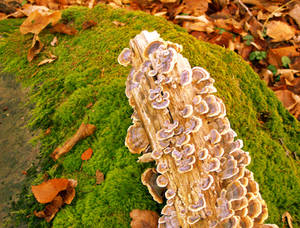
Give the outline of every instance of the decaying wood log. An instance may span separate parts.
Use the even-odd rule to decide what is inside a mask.
[[[206,70],[200,67],[191,68],[189,61],[180,54],[182,47],[177,44],[162,40],[157,32],[142,32],[130,41],[130,47],[123,50],[118,59],[119,63],[125,66],[132,64],[132,69],[126,81],[126,94],[134,111],[132,118],[134,123],[128,130],[126,143],[131,153],[143,153],[140,162],[155,160],[157,165],[156,169],[147,169],[142,176],[142,181],[148,188],[155,201],[162,203],[166,198],[166,204],[162,211],[158,227],[264,227],[278,227],[275,225],[263,224],[268,216],[267,205],[260,195],[258,183],[254,181],[253,173],[245,168],[250,162],[249,153],[242,150],[243,140],[235,140],[236,134],[230,127],[230,123],[226,116],[225,106],[221,99],[213,95],[217,90],[213,85],[214,81]]]

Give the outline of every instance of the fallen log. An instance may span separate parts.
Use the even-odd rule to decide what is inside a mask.
[[[213,94],[218,90],[213,86],[214,80],[206,70],[200,67],[191,68],[189,61],[180,54],[182,47],[177,44],[162,40],[157,32],[150,32],[144,31],[130,41],[130,48],[125,48],[121,53],[118,59],[119,63],[125,66],[132,64],[132,69],[126,81],[126,95],[134,111],[132,117],[134,125],[129,127],[125,145],[129,148],[131,153],[142,153],[142,160],[149,161],[149,152],[156,163],[156,169],[147,169],[142,176],[142,181],[148,188],[152,196],[157,202],[162,203],[165,197],[167,203],[162,210],[158,223],[159,227],[259,227],[265,228],[278,226],[264,223],[268,216],[267,206],[259,192],[259,185],[254,181],[253,173],[246,168],[251,160],[248,152],[242,151],[243,141],[239,139],[235,140],[237,135],[231,127],[226,115],[226,109],[222,100]]]

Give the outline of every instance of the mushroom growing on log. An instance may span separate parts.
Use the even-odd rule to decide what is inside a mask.
[[[267,217],[267,207],[259,192],[258,184],[254,181],[252,172],[245,168],[250,162],[250,157],[248,153],[242,150],[243,144],[242,140],[236,140],[236,133],[230,128],[230,124],[226,116],[225,106],[221,99],[213,95],[216,91],[213,85],[214,81],[206,70],[200,67],[191,68],[189,61],[180,54],[182,49],[181,45],[162,40],[157,32],[143,31],[130,41],[130,49],[126,48],[120,55],[119,60],[127,53],[125,61],[118,61],[125,66],[132,65],[132,69],[127,79],[126,86],[126,95],[135,112],[135,118],[133,118],[133,125],[144,129],[143,140],[137,135],[133,137],[132,131],[133,127],[129,128],[126,144],[132,153],[144,153],[148,144],[151,148],[151,155],[157,164],[156,184],[165,192],[166,204],[161,213],[162,215],[158,222],[158,227],[205,227],[209,228],[218,227],[278,227],[274,225],[263,224]],[[143,176],[143,183],[147,186],[153,196],[153,191],[148,182],[144,180],[149,170]],[[161,202],[161,198],[155,195],[155,200]],[[132,150],[133,146],[139,150]]]

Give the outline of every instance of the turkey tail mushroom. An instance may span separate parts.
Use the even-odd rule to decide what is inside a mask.
[[[254,181],[253,173],[246,168],[251,160],[248,152],[243,151],[243,141],[235,138],[238,134],[230,127],[230,123],[226,115],[226,108],[222,100],[215,95],[214,80],[208,71],[201,67],[191,67],[188,60],[181,55],[182,46],[162,39],[157,32],[143,31],[130,41],[130,47],[123,50],[118,59],[119,63],[125,66],[132,64],[132,69],[127,79],[125,92],[134,111],[133,118],[134,124],[129,127],[125,143],[131,153],[143,153],[139,160],[143,162],[155,161],[157,169],[147,169],[142,176],[142,182],[148,189],[155,201],[162,203],[165,197],[166,203],[161,212],[161,216],[158,221],[158,227],[205,227],[209,228],[218,227],[256,227],[260,228],[277,227],[277,225],[263,224],[268,216],[267,205],[260,195],[258,183]]]

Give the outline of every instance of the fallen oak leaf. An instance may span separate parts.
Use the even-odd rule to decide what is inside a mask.
[[[32,191],[34,196],[39,203],[48,203],[52,201],[57,195],[59,192],[67,189],[69,183],[68,179],[62,178],[56,178],[44,182],[39,185],[31,186]]]
[[[89,21],[85,21],[82,25],[82,29],[85,30],[97,25],[97,22],[96,22],[92,20],[87,20]]]
[[[148,210],[143,210],[135,209],[130,212],[130,216],[132,219],[131,224],[130,222],[131,228],[146,228],[144,227],[151,228],[155,228],[157,227],[159,215],[156,212]]]
[[[63,155],[69,152],[78,141],[87,137],[93,134],[96,129],[96,126],[89,124],[82,123],[78,130],[77,131],[71,138],[66,141],[62,147],[59,147],[55,149],[51,155],[51,157],[55,160],[56,160]]]
[[[22,24],[20,27],[20,32],[23,34],[31,33],[38,34],[48,25],[51,23],[53,25],[55,25],[61,18],[61,13],[60,11],[56,11],[52,13],[41,13],[37,10],[31,13]]]
[[[91,157],[93,153],[93,152],[92,148],[88,148],[87,150],[82,153],[81,158],[84,162],[84,160],[89,160]]]
[[[33,38],[32,45],[28,52],[27,57],[27,59],[30,63],[33,60],[36,55],[38,55],[44,46],[40,40],[39,39],[38,35],[36,33]]]
[[[101,184],[104,180],[104,175],[100,170],[96,170],[96,175],[95,173],[96,177],[96,183],[97,185]]]
[[[50,30],[50,32],[55,33],[61,33],[69,35],[73,35],[77,34],[78,31],[74,28],[68,25],[62,23],[58,23],[54,25]]]
[[[266,29],[267,27],[266,33],[269,37],[273,38],[272,42],[276,42],[285,41],[289,40],[295,36],[296,30],[296,29],[284,22],[280,21],[271,21],[266,24]]]

